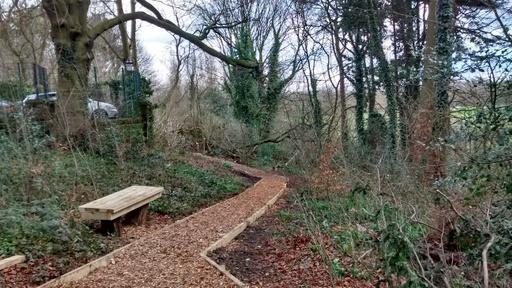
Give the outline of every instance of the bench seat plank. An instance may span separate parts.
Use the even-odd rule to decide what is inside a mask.
[[[79,210],[83,219],[100,220],[113,220],[127,213],[143,206],[160,197],[164,191],[163,187],[141,186],[131,186],[127,188],[83,205],[79,206]]]

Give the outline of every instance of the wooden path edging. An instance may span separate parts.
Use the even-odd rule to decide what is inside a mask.
[[[286,189],[286,179],[283,186],[277,194],[273,197],[262,207],[255,212],[242,223],[238,225],[233,229],[200,253],[200,256],[235,283],[238,287],[249,287],[224,268],[224,265],[220,265],[207,256],[207,253],[224,246],[228,245],[234,238],[240,234],[251,224],[263,215],[278,199],[282,195]],[[114,263],[116,256],[132,245],[143,240],[152,235],[147,236],[121,247],[101,257],[47,282],[36,288],[49,288],[68,283],[75,282],[84,278],[96,269],[104,267]],[[232,169],[249,177],[261,179],[250,187],[245,190],[252,189],[258,185],[264,178],[271,177],[281,177],[285,179],[285,177],[273,175],[260,170],[249,167],[249,170],[238,168],[242,165],[225,160],[204,155],[197,153],[193,153],[194,156],[202,158],[206,160],[215,162],[233,164]],[[170,225],[178,224],[196,216],[199,213],[212,209],[230,199],[226,199],[213,205],[203,209],[195,213],[174,222]]]
[[[17,255],[3,259],[0,260],[0,270],[2,270],[11,266],[25,262],[26,258],[24,255]]]
[[[282,195],[286,189],[286,180],[283,186],[280,191],[263,206],[254,213],[243,222],[227,233],[218,240],[211,245],[206,249],[200,253],[200,256],[206,260],[210,264],[226,276],[235,283],[238,287],[242,287],[244,288],[249,286],[236,277],[227,270],[224,265],[221,265],[215,262],[214,260],[207,256],[209,252],[212,252],[217,249],[223,247],[227,246],[230,242],[243,232],[249,225],[253,223],[265,213]]]
[[[56,285],[63,284],[79,280],[85,277],[96,269],[107,266],[112,263],[115,263],[115,256],[135,243],[136,241],[131,243],[117,249],[113,251],[108,254],[101,257],[75,269],[48,282],[37,287],[38,288],[46,288],[53,287]]]

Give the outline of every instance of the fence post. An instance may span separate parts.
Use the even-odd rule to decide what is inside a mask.
[[[22,93],[22,72],[21,63],[17,63],[18,77],[18,89],[17,94],[19,94],[15,96],[17,96],[17,100],[20,100],[23,95],[18,95]]]

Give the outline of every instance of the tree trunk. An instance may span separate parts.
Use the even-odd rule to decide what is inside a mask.
[[[130,57],[130,52],[128,40],[128,35],[126,25],[126,23],[122,22],[124,23],[119,24],[119,28],[120,32],[121,40],[123,51],[123,62],[126,62]],[[123,15],[124,13],[123,7],[122,0],[116,0],[117,14],[119,15]]]
[[[317,80],[310,71],[310,82],[309,99],[313,114],[313,122],[316,136],[318,140],[319,147],[321,148],[323,143],[322,138],[322,130],[323,126],[322,111],[320,102],[318,98],[318,91]]]
[[[356,113],[355,117],[356,127],[358,138],[360,144],[364,144],[366,141],[365,133],[364,114],[365,107],[364,70],[364,55],[362,49],[361,32],[357,31],[355,36],[354,49],[354,77],[355,87],[356,109]]]
[[[134,18],[131,22],[131,47],[132,53],[131,51],[133,63],[135,71],[139,71],[138,54],[137,50],[136,31],[136,21]],[[136,0],[131,0],[130,3],[131,9],[131,13],[134,13],[136,9]]]
[[[86,132],[88,125],[88,119],[85,107],[87,103],[88,75],[93,57],[91,52],[93,47],[93,42],[89,36],[87,22],[87,13],[90,2],[86,0],[81,1],[67,0],[48,0],[43,2],[43,7],[49,18],[51,25],[51,36],[54,44],[58,67],[58,77],[57,90],[58,94],[57,107],[57,125],[53,125],[52,132],[61,140],[73,142],[82,140]]]
[[[393,84],[389,64],[387,60],[383,49],[382,42],[383,38],[380,30],[376,7],[374,7],[373,1],[368,0],[368,4],[370,8],[370,46],[372,50],[372,53],[376,58],[378,62],[379,75],[384,87],[386,98],[386,111],[388,115],[387,146],[389,152],[392,158],[395,157],[397,140],[396,134],[397,130],[397,110],[395,90]]]
[[[370,54],[369,61],[368,73],[370,77],[369,82],[368,80],[369,85],[368,90],[368,110],[369,114],[374,113],[375,111],[376,98],[376,94],[377,84],[375,79],[375,75],[374,60],[373,55]]]
[[[340,36],[341,32],[339,27],[337,23],[332,26],[334,26],[333,36],[335,57],[337,62],[339,75],[338,91],[338,95],[340,103],[340,119],[341,141],[342,145],[346,144],[348,140],[348,134],[349,134],[347,122],[346,92],[345,79],[345,70],[343,56],[343,51],[341,46],[341,41]]]
[[[426,39],[424,51],[424,74],[417,102],[417,108],[410,124],[412,134],[410,146],[412,161],[421,176],[426,178],[430,178],[427,172],[428,162],[429,156],[432,152],[428,150],[432,137],[432,118],[434,110],[434,103],[436,87],[435,82],[435,68],[434,49],[436,44],[437,24],[437,19],[436,15],[437,9],[437,0],[430,0],[428,10],[428,16],[426,26]]]
[[[397,12],[394,18],[396,23],[395,38],[394,43],[402,46],[402,57],[396,57],[397,63],[396,67],[401,67],[403,74],[395,73],[401,78],[396,80],[405,87],[400,91],[398,105],[400,120],[400,136],[402,151],[406,154],[409,150],[410,138],[410,129],[409,125],[411,121],[412,109],[414,107],[415,101],[419,92],[418,62],[418,58],[413,53],[415,46],[415,32],[414,19],[418,17],[417,12],[413,7],[412,0],[392,0],[393,10]],[[395,48],[395,55],[401,49]]]

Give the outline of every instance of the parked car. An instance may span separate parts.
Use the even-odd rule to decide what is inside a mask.
[[[98,101],[88,98],[88,110],[90,115],[95,117],[110,118],[117,118],[118,116],[118,112],[117,108],[113,105],[109,103]]]
[[[15,105],[12,103],[8,101],[4,100],[0,100],[0,127],[8,126],[7,125],[11,119],[12,121],[15,110]]]
[[[117,108],[113,105],[109,103],[98,101],[88,98],[87,103],[88,112],[90,116],[97,118],[115,118],[118,116],[118,112]],[[29,109],[42,104],[49,107],[53,111],[58,97],[56,92],[49,92],[47,93],[31,94],[26,96],[22,102],[23,108]]]

